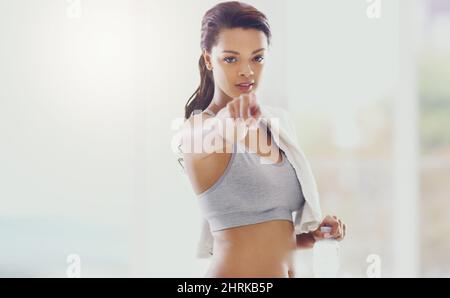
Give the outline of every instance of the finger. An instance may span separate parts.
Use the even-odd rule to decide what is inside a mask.
[[[238,98],[232,102],[234,107],[235,113],[235,119],[237,119],[241,117],[240,114],[240,98]]]
[[[344,235],[343,237],[343,227],[341,226],[339,226],[338,232],[336,236],[334,238],[339,241],[343,239]]]
[[[343,233],[342,227],[343,226],[339,225],[336,232],[334,236],[336,238],[342,237]]]
[[[340,227],[340,223],[338,218],[337,217],[333,215],[332,218],[333,223],[332,225],[333,229],[332,231],[333,235],[336,235],[337,234]]]
[[[261,116],[261,111],[259,106],[258,105],[254,105],[254,106],[250,108],[250,114],[254,119],[258,120]]]
[[[252,106],[258,105],[257,102],[256,96],[254,92],[253,92],[249,94],[248,93],[249,101],[249,105]]]
[[[343,240],[341,239],[345,238],[346,230],[346,225],[340,220],[339,219],[340,225],[340,231],[338,237],[335,239],[339,240]]]
[[[325,223],[331,223],[335,221],[333,217],[330,215],[326,215],[328,216],[325,216],[322,222]]]
[[[333,227],[332,225],[332,230],[330,234],[330,235],[332,238],[336,238],[338,236],[339,232],[339,227],[338,225],[334,225]]]
[[[261,116],[261,112],[259,106],[256,101],[256,98],[253,92],[249,96],[249,109],[248,107],[249,113],[249,117],[250,121],[249,121],[252,128],[257,128]]]
[[[335,218],[337,220],[334,226],[334,233],[332,233],[333,238],[334,237],[339,237],[337,236],[341,235],[342,231],[342,224],[340,220],[338,219],[336,218],[338,217],[332,217]]]
[[[339,233],[336,238],[336,240],[341,241],[343,238],[344,240],[344,227],[345,226],[341,225],[339,227]]]
[[[234,119],[236,118],[235,115],[235,108],[233,103],[231,102],[227,104],[228,109],[230,117]]]
[[[257,120],[261,117],[261,112],[260,107],[256,99],[256,96],[253,92],[250,96],[249,104],[250,110],[250,116]]]
[[[252,92],[248,94],[249,98],[249,101],[250,105],[255,105],[256,103],[256,96],[254,92]]]
[[[340,230],[339,226],[337,224],[333,226],[332,227],[332,231],[330,233],[330,238],[337,238],[339,236]]]
[[[249,106],[252,107],[256,105],[257,104],[256,101],[256,97],[254,93],[253,92],[249,94],[248,93],[249,102]]]
[[[243,118],[244,121],[246,121],[249,116],[249,110],[248,112],[249,106],[249,96],[245,94],[243,94],[241,99],[240,102],[240,117]]]

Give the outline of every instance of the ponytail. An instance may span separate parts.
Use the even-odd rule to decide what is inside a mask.
[[[200,85],[195,92],[191,96],[186,104],[185,109],[185,119],[188,119],[194,111],[199,110],[203,110],[208,107],[211,102],[214,95],[214,81],[213,76],[211,71],[207,69],[203,56],[202,54],[199,60],[200,79]]]

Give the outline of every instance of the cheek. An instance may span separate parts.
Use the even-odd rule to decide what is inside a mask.
[[[236,89],[234,85],[237,79],[237,73],[232,70],[221,68],[223,69],[218,69],[216,73],[215,74],[215,83],[219,89],[223,92],[228,96],[233,98],[239,96],[241,92],[237,89]]]
[[[234,71],[231,67],[220,67],[215,74],[216,81],[220,87],[225,88],[230,87],[228,86],[233,86],[236,75]]]
[[[264,69],[264,65],[257,65],[257,67],[256,65],[254,69],[255,75],[256,76],[257,76],[261,75]]]

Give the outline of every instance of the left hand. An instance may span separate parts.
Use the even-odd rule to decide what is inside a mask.
[[[319,226],[318,229],[312,232],[312,236],[313,236],[315,241],[323,239],[333,238],[339,241],[343,240],[345,236],[346,232],[346,226],[340,219],[335,216],[327,215]],[[331,233],[324,233],[320,231],[320,228],[324,226],[327,226],[332,228]]]

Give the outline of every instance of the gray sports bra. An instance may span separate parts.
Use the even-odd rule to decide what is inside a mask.
[[[273,220],[287,220],[292,221],[292,212],[303,207],[305,202],[300,184],[293,167],[286,157],[285,153],[281,149],[282,159],[281,163],[264,163],[258,154],[248,151],[243,144],[235,143],[230,161],[221,177],[209,188],[198,196],[200,211],[209,223],[211,231],[215,231]]]

